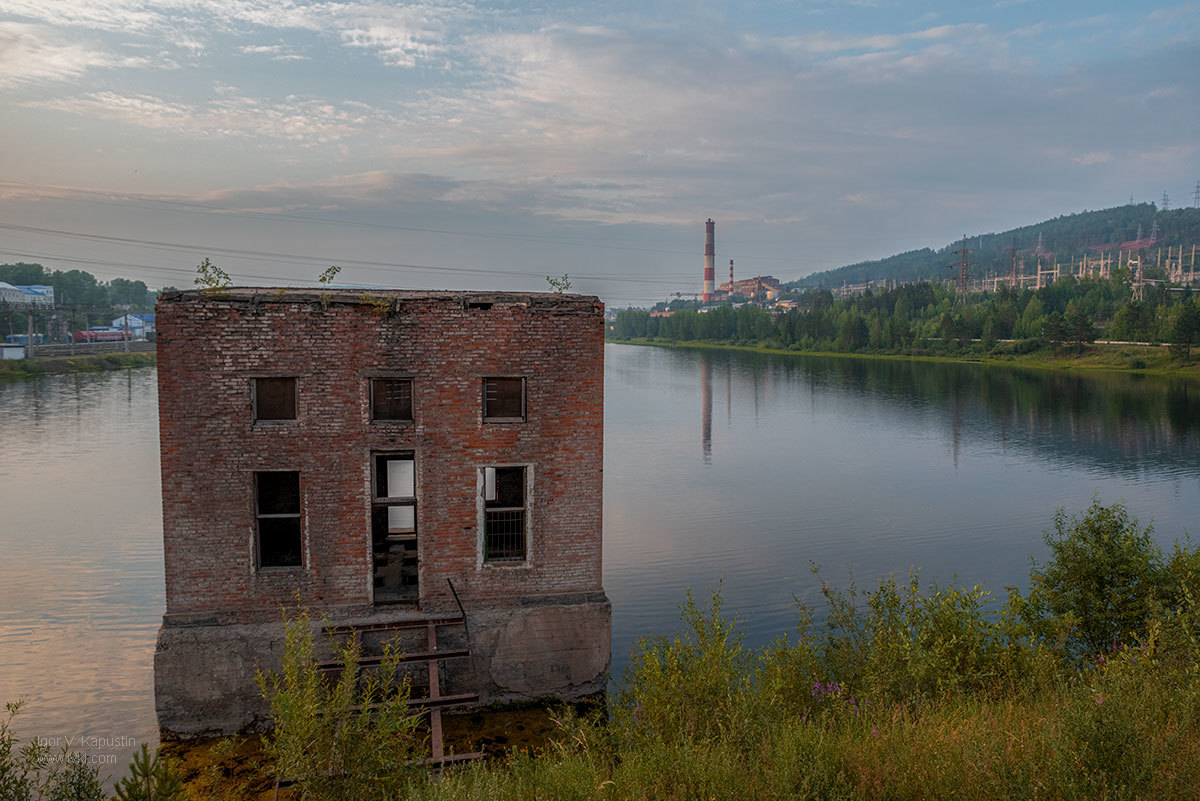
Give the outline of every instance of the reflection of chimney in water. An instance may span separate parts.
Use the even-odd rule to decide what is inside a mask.
[[[712,377],[707,357],[702,354],[701,359],[702,409],[702,436],[703,458],[705,464],[711,464],[712,412]]]
[[[727,424],[730,428],[732,424],[731,401],[731,385],[732,381],[731,366],[731,360],[726,359],[726,375],[727,397]]]

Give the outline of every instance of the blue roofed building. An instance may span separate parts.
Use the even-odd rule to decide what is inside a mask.
[[[132,338],[144,339],[155,333],[155,314],[147,314],[129,313],[112,321],[112,328],[124,329],[128,326]]]

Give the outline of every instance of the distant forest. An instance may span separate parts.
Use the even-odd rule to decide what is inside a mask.
[[[1049,347],[1080,349],[1098,338],[1138,342],[1169,343],[1180,357],[1191,359],[1191,349],[1200,343],[1200,295],[1191,291],[1177,291],[1162,285],[1146,286],[1142,300],[1133,299],[1126,269],[1109,279],[1066,277],[1044,288],[1013,290],[1002,284],[996,292],[977,292],[958,303],[954,289],[931,283],[908,284],[889,290],[837,298],[830,290],[811,288],[798,294],[796,307],[777,313],[753,305],[723,306],[704,312],[686,308],[667,316],[653,316],[643,309],[618,312],[608,335],[616,340],[647,339],[733,343],[803,351],[927,355],[1030,353]]]
[[[1047,261],[1067,263],[1086,254],[1094,255],[1104,250],[1114,251],[1123,242],[1149,238],[1157,223],[1157,247],[1200,244],[1200,208],[1184,208],[1160,211],[1151,202],[1067,215],[1003,232],[969,236],[966,243],[970,253],[972,277],[1009,274],[1011,263],[1010,249],[1015,245],[1029,272],[1036,268],[1036,250],[1040,234]],[[815,273],[784,285],[789,288],[832,287],[891,279],[901,282],[950,279],[957,274],[948,267],[959,262],[955,251],[961,247],[962,239],[936,250],[926,248]]]

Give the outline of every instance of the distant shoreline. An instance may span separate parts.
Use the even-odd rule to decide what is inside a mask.
[[[33,377],[45,375],[57,375],[75,373],[86,373],[156,366],[156,353],[152,352],[114,353],[0,361],[0,379]]]
[[[1029,354],[969,355],[957,356],[792,350],[726,342],[688,341],[674,341],[655,338],[615,339],[607,338],[605,343],[696,349],[727,350],[774,354],[863,359],[915,361],[933,363],[947,363],[1026,368],[1062,371],[1115,372],[1133,375],[1150,375],[1176,377],[1200,380],[1200,348],[1196,348],[1191,365],[1183,366],[1169,356],[1165,347],[1133,345],[1088,345],[1082,355],[1056,354],[1042,350]],[[1134,366],[1134,362],[1141,362],[1141,366]]]

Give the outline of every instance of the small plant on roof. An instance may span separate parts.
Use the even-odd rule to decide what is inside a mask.
[[[318,278],[319,283],[325,287],[329,287],[341,270],[340,266],[333,265],[324,270]],[[325,292],[320,295],[323,308],[327,308],[331,297],[330,293]]]
[[[557,294],[563,294],[571,289],[571,283],[568,274],[564,273],[561,277],[555,277],[547,275],[546,279],[552,291]]]
[[[386,315],[391,309],[391,304],[386,297],[373,295],[369,292],[363,291],[359,297],[359,302],[369,308],[371,313],[381,317]]]
[[[220,296],[224,294],[224,290],[231,286],[232,282],[229,274],[211,262],[206,256],[197,267],[197,275],[193,283],[207,294],[215,296]]]

